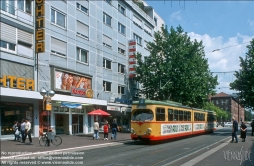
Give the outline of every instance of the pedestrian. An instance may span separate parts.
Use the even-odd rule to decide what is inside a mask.
[[[109,126],[108,121],[105,121],[105,123],[103,127],[104,131],[104,140],[108,140],[108,136]]]
[[[29,138],[29,143],[32,143],[31,132],[31,124],[28,120],[27,118],[25,121],[25,129],[24,142],[25,142],[28,135]]]
[[[113,119],[113,121],[111,125],[112,130],[112,134],[111,139],[115,138],[113,139],[116,140],[117,132],[118,125],[117,124],[116,119]]]
[[[17,139],[17,137],[15,133],[17,128],[17,123],[19,122],[16,121],[15,120],[12,128],[14,133],[14,141],[18,140]]]
[[[15,128],[15,133],[17,142],[18,141],[20,141],[20,133],[21,127],[19,122],[17,122],[17,124]]]
[[[20,124],[21,128],[20,126],[21,130],[21,142],[24,143],[25,139],[25,127],[26,123],[24,119],[23,118],[21,125]]]
[[[95,120],[94,125],[94,131],[93,140],[95,137],[97,141],[98,140],[99,134],[99,124],[97,120]]]
[[[252,130],[251,134],[253,137],[254,129],[254,119],[252,119],[252,123],[251,124]]]
[[[241,134],[242,142],[245,142],[247,129],[246,122],[243,122],[241,126]]]
[[[235,119],[235,117],[232,118],[233,123],[232,128],[232,139],[231,143],[235,142],[234,141],[234,137],[236,140],[235,144],[236,143],[238,143],[238,139],[236,133],[237,131],[238,133],[238,123]]]

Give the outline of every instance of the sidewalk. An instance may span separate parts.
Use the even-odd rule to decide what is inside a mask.
[[[131,138],[130,137],[130,133],[122,133],[118,132],[117,134],[117,138],[116,140],[112,140],[110,139],[111,135],[111,133],[109,133],[109,140],[103,140],[103,133],[100,133],[100,138],[97,140],[93,140],[93,134],[85,135],[59,135],[62,139],[62,144],[58,146],[56,146],[51,143],[50,146],[40,146],[38,137],[34,138],[32,138],[32,144],[28,143],[29,141],[27,137],[26,142],[27,143],[23,143],[12,140],[1,140],[1,145],[0,143],[1,151],[1,157],[8,156],[13,156],[27,153],[31,153],[44,152],[57,150],[60,151],[68,150],[69,151],[74,151],[78,149],[82,150],[87,148],[88,149],[91,147],[96,147],[105,145],[109,146],[113,144],[122,143],[132,142]],[[75,147],[80,147],[78,148]]]

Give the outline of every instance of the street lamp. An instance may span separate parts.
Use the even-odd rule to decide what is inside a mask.
[[[49,111],[53,110],[52,109],[51,100],[51,96],[52,98],[55,94],[56,93],[52,90],[47,91],[44,87],[42,89],[41,87],[40,93],[42,97],[43,95],[43,112],[44,110],[48,111],[48,117],[47,119],[48,123],[47,130],[49,133],[49,123],[50,125],[49,118]],[[50,146],[50,142],[48,138],[47,143],[48,141],[48,146]],[[48,135],[49,137],[49,134]]]

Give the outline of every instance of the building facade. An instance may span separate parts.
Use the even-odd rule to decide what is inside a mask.
[[[244,121],[244,109],[239,103],[239,101],[236,95],[229,95],[225,93],[222,92],[210,97],[210,102],[212,102],[217,106],[223,110],[224,110],[230,115],[230,119],[227,119],[227,121],[231,121],[231,118],[234,117],[235,117],[236,120],[240,122],[243,121]],[[218,121],[224,121],[219,117],[217,117]]]
[[[141,1],[110,0],[100,1],[71,1],[61,0],[57,1],[35,0],[21,0],[17,1],[7,0],[1,2],[1,21],[0,71],[1,75],[0,83],[1,103],[1,138],[12,136],[12,125],[15,120],[20,121],[25,118],[29,119],[32,123],[33,134],[36,138],[43,130],[54,129],[57,134],[92,133],[94,119],[98,119],[101,124],[106,120],[110,122],[116,117],[119,124],[128,128],[130,127],[131,103],[137,96],[139,85],[131,78],[135,77],[135,53],[139,52],[145,56],[150,54],[146,48],[146,43],[153,41],[153,33],[164,26],[164,22],[152,7]],[[43,88],[47,90],[53,89],[56,94],[52,98],[52,109],[48,111],[43,110],[42,97],[39,92]],[[86,114],[96,109],[101,109],[111,113],[110,117],[90,116]]]

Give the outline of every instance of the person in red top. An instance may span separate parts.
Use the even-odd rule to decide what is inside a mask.
[[[104,140],[108,140],[108,136],[109,126],[108,121],[106,121],[103,128],[104,130]]]

